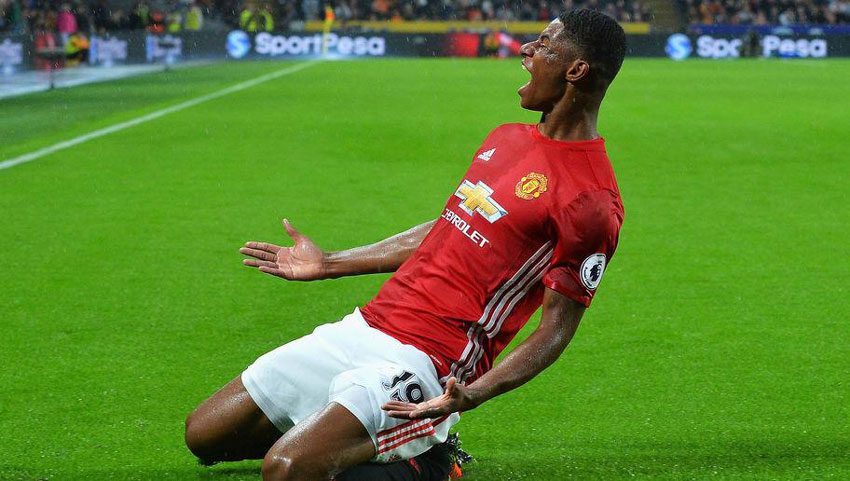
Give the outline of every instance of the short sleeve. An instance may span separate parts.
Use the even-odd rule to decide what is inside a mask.
[[[619,232],[623,219],[623,209],[618,195],[610,190],[582,192],[565,208],[555,208],[551,214],[550,234],[555,247],[551,262],[542,279],[544,285],[585,306],[589,306],[605,271],[617,247]]]

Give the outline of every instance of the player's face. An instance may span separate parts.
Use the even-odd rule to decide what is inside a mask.
[[[560,20],[556,19],[545,28],[537,39],[522,46],[520,51],[522,58],[522,67],[531,74],[531,80],[518,89],[522,108],[537,111],[549,111],[563,97],[567,87],[567,70],[571,62],[575,59],[575,55],[567,43],[562,39],[555,39],[564,27]]]

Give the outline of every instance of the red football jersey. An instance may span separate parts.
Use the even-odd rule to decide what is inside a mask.
[[[492,131],[475,155],[473,162],[428,235],[414,253],[382,287],[376,297],[361,310],[368,324],[405,343],[416,347],[431,357],[443,381],[453,375],[461,382],[472,381],[491,368],[494,360],[542,303],[544,285],[588,307],[615,248],[624,214],[614,173],[604,147],[604,139],[566,143],[542,136],[534,124],[506,124]]]

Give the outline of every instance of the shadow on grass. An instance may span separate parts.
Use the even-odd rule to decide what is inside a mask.
[[[552,457],[552,451],[538,453],[525,449],[512,453],[502,451],[489,456],[485,453],[478,456],[476,462],[464,469],[464,479],[471,481],[497,480],[502,481],[520,480],[525,481],[535,480],[546,481],[579,479],[584,480],[650,479],[655,480],[710,479],[750,480],[759,479],[797,480],[808,479],[850,479],[850,443],[832,443],[786,444],[769,441],[762,443],[750,443],[695,446],[686,444],[665,446],[623,446],[623,450],[615,450],[591,454],[579,452]]]
[[[635,479],[670,480],[699,479],[726,480],[805,480],[850,479],[850,441],[809,440],[803,442],[759,441],[699,445],[690,443],[636,444],[608,447],[590,446],[570,452],[555,453],[550,449],[535,450],[531,445],[519,445],[515,447],[472,450],[478,460],[464,469],[464,481],[513,481],[606,480]],[[207,467],[186,463],[155,467],[145,466],[110,469],[96,467],[92,469],[79,465],[47,470],[0,465],[0,481],[115,480],[178,481],[193,480],[215,481],[260,480],[260,461],[247,461]]]
[[[57,470],[53,469],[24,468],[0,465],[0,481],[47,481],[110,480],[133,481],[178,481],[195,480],[220,481],[247,480],[256,481],[260,479],[260,462],[243,462],[239,463],[219,465],[208,467],[197,465],[187,465],[157,468],[153,468],[145,466],[136,468],[132,467],[109,469],[89,469],[78,467]]]
[[[209,467],[203,467],[199,466],[196,473],[197,479],[210,480],[251,479],[255,480],[260,479],[260,461],[254,462],[244,462],[233,464],[221,464]]]

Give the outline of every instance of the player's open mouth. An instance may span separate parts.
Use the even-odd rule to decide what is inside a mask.
[[[533,67],[531,59],[523,58],[521,62],[522,69],[531,74],[531,68]],[[527,82],[518,89],[518,93],[520,93],[526,89],[530,86],[532,80],[530,78]]]

